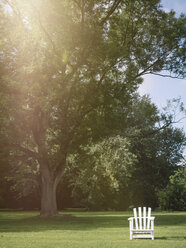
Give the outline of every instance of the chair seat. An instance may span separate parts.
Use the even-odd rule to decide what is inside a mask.
[[[152,233],[154,231],[152,230],[130,230],[134,233]]]
[[[154,237],[152,235],[142,234],[141,235],[139,234],[137,235],[133,235],[133,238],[147,238],[152,239]]]

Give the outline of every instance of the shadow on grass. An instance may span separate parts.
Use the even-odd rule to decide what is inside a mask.
[[[102,216],[101,212],[98,214],[94,213],[92,214],[82,213],[79,217],[78,213],[73,213],[70,215],[65,213],[63,218],[55,218],[57,217],[49,218],[43,218],[36,216],[33,212],[30,218],[29,213],[19,212],[21,213],[10,213],[6,212],[6,214],[1,212],[0,221],[0,232],[41,232],[51,230],[55,231],[60,230],[66,230],[81,231],[92,230],[100,228],[128,228],[128,216],[125,214],[122,215],[122,213],[118,215],[111,212],[105,215],[105,211]],[[159,226],[170,226],[174,225],[176,226],[182,225],[186,223],[186,214],[180,214],[178,215],[170,213],[165,215],[156,215],[155,223],[156,229]],[[160,240],[171,239],[176,239],[176,237],[157,237],[156,239]],[[180,239],[185,237],[177,237]]]
[[[167,240],[167,237],[155,237],[156,240]]]
[[[168,236],[166,237],[155,237],[156,240],[181,240],[186,239],[186,237],[182,236]]]
[[[0,232],[37,232],[51,230],[72,230],[76,231],[85,230],[89,230],[96,229],[101,227],[102,228],[119,228],[128,226],[128,222],[123,220],[120,219],[122,218],[110,216],[104,217],[77,217],[73,215],[71,217],[64,214],[64,218],[60,218],[52,217],[48,218],[34,217],[30,217],[19,219],[6,219],[0,220]]]

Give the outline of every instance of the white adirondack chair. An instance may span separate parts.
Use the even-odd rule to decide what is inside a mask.
[[[134,238],[151,238],[153,241],[154,239],[154,221],[155,217],[151,217],[151,209],[149,206],[148,211],[147,213],[146,211],[146,207],[143,207],[143,215],[142,213],[142,209],[140,206],[138,209],[138,218],[137,216],[137,212],[136,208],[133,209],[134,215],[134,217],[132,217],[128,218],[129,222],[130,232],[130,240],[132,240]]]

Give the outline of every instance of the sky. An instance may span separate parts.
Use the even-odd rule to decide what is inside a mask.
[[[152,100],[152,102],[156,104],[157,105],[159,109],[161,109],[166,106],[167,100],[169,100],[175,98],[181,98],[181,100],[184,104],[184,105],[186,109],[186,80],[167,78],[154,75],[145,75],[144,77],[144,81],[140,87],[139,87],[138,91],[140,95],[148,94]],[[186,13],[186,0],[162,0],[161,3],[165,11],[168,12],[172,9],[176,12],[176,16],[179,16],[181,12],[182,13]],[[178,124],[176,124],[176,126],[182,128],[183,126],[185,133],[186,131],[186,118],[183,120]]]

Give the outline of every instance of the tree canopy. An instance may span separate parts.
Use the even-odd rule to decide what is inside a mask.
[[[142,76],[149,73],[156,74],[166,71],[171,76],[184,78],[185,54],[185,18],[183,14],[178,18],[174,17],[174,12],[165,13],[157,0],[150,1],[144,0],[137,1],[115,0],[111,1],[105,0],[54,0],[9,1],[5,0],[0,3],[2,16],[0,24],[1,39],[0,46],[0,66],[1,108],[0,113],[2,142],[8,150],[10,163],[21,165],[25,164],[40,175],[39,182],[41,186],[41,215],[57,215],[56,196],[56,189],[64,172],[69,155],[78,151],[81,145],[86,145],[90,142],[97,142],[114,133],[119,133],[128,122],[127,113],[135,92],[142,80]]]

